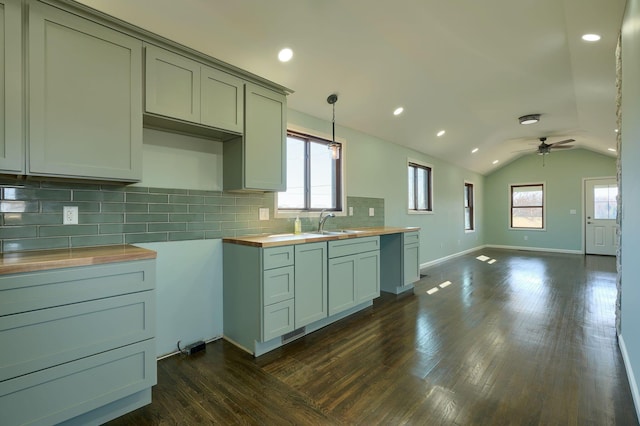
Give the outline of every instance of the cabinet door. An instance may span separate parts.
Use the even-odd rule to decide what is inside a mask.
[[[295,245],[295,298],[295,327],[298,328],[328,316],[327,303],[327,250],[326,242]]]
[[[142,75],[142,45],[140,41],[91,21],[38,2],[31,2],[29,10],[29,83],[30,87],[29,118],[29,173],[37,175],[78,177],[111,180],[136,181],[141,179],[142,127],[141,95]]]
[[[21,2],[17,0],[0,0],[0,129],[4,130],[0,134],[0,172],[24,174],[24,142],[22,132],[23,117],[22,112],[22,92],[21,21]]]
[[[145,75],[145,111],[152,113],[197,123],[200,123],[201,117],[200,103],[201,65],[184,57],[152,45],[145,45],[145,62],[146,66]]]
[[[329,315],[333,315],[356,305],[356,287],[355,289],[357,256],[352,255],[330,259],[328,268],[329,280],[328,298],[329,302]]]
[[[273,191],[286,191],[286,146],[285,142],[286,130],[286,97],[282,94],[248,83],[245,86],[245,111],[244,148],[244,188],[251,189]]]
[[[201,124],[242,134],[244,126],[243,81],[227,73],[211,68],[203,66],[201,69]]]
[[[361,254],[357,256],[357,265],[355,285],[356,300],[356,304],[371,300],[380,296],[380,255],[379,251],[374,251]]]
[[[264,307],[263,330],[262,341],[264,342],[290,332],[294,330],[294,300],[290,299]]]
[[[415,282],[420,279],[419,245],[419,243],[415,244],[405,244],[403,247],[403,272],[404,279],[403,285],[407,285]]]

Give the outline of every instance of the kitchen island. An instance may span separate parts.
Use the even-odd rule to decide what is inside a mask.
[[[370,306],[381,290],[398,294],[411,289],[419,277],[419,227],[372,227],[314,233],[262,235],[223,239],[224,309],[224,338],[254,355],[258,356],[354,313]]]

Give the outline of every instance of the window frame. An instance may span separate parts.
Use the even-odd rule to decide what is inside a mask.
[[[539,231],[546,231],[546,192],[547,194],[546,182],[529,182],[525,183],[517,183],[509,184],[508,189],[509,219],[509,229],[512,230]],[[515,208],[542,208],[542,225],[540,228],[526,227],[513,227],[513,188],[533,187],[539,185],[542,189],[542,205],[540,206],[535,205],[529,206],[519,206]]]
[[[405,205],[407,208],[408,214],[434,214],[434,196],[433,192],[434,184],[434,169],[433,165],[415,159],[407,158],[406,180],[407,188],[407,192],[406,190],[407,197]],[[419,209],[415,208],[413,209],[409,208],[409,192],[408,169],[411,167],[428,170],[427,200],[427,209]],[[417,177],[414,173],[414,196],[413,194],[414,202],[414,207],[417,207]]]
[[[335,196],[336,208],[332,209],[314,208],[310,208],[310,193],[308,188],[310,172],[309,140],[328,144],[332,142],[332,137],[316,131],[295,126],[288,125],[286,133],[286,137],[291,136],[307,140],[305,144],[305,199],[305,208],[280,208],[278,202],[278,192],[274,193],[274,218],[307,217],[315,217],[320,211],[325,210],[332,212],[337,216],[342,216],[346,215],[346,151],[346,140],[342,138],[336,138],[335,142],[340,144],[340,158],[335,160],[337,163],[334,187],[336,192]]]
[[[463,226],[465,233],[475,232],[476,227],[475,226],[475,186],[473,182],[468,181],[464,180],[463,206]],[[470,219],[470,228],[466,228],[466,221],[467,209],[469,209]],[[470,200],[469,205],[467,205],[466,200]]]

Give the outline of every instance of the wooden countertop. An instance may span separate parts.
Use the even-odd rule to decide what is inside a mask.
[[[232,238],[224,238],[222,242],[259,247],[271,247],[300,244],[314,242],[337,240],[362,237],[383,235],[399,233],[420,231],[420,227],[390,227],[385,226],[381,227],[357,228],[347,228],[350,230],[360,231],[356,233],[348,233],[337,235],[317,234],[310,232],[300,234],[286,233],[285,234],[261,235]]]
[[[130,245],[118,245],[114,246],[105,246],[81,248],[58,249],[7,253],[0,254],[0,274],[9,274],[81,266],[148,259],[156,259],[156,252],[154,251]]]

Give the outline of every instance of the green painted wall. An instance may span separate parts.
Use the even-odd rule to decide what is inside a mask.
[[[348,128],[336,126],[336,138],[345,142],[346,174],[347,183],[346,192],[349,196],[383,198],[385,208],[384,217],[386,226],[421,226],[421,243],[420,260],[423,264],[483,245],[486,232],[483,226],[484,177],[480,175],[426,155]],[[407,210],[407,158],[431,164],[433,168],[434,196],[434,214],[409,214]],[[465,234],[463,219],[464,180],[474,183],[476,203],[476,218],[477,228],[475,232]],[[288,124],[326,135],[331,133],[331,123],[293,110],[288,110]]]
[[[583,205],[583,178],[592,177],[614,177],[616,173],[615,158],[582,149],[555,151],[546,157],[544,166],[539,155],[525,155],[485,177],[485,186],[484,210],[486,243],[490,245],[571,251],[581,251],[583,247],[582,237]],[[532,230],[509,230],[509,184],[544,182],[546,195],[546,222],[544,231]],[[576,214],[570,214],[570,210],[576,210]]]

